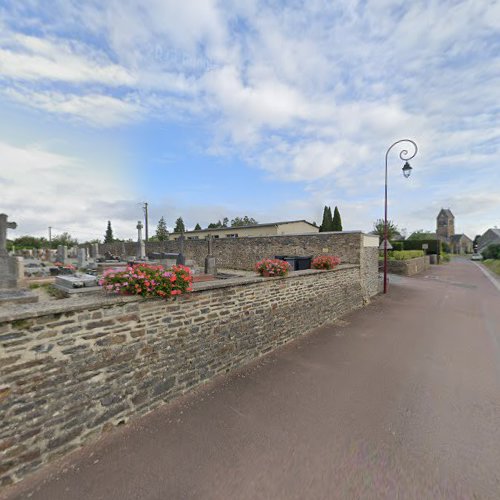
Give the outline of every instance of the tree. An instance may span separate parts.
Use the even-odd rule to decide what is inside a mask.
[[[237,227],[253,225],[257,225],[259,223],[253,218],[251,218],[245,215],[244,217],[235,217],[235,218],[231,220],[231,227]]]
[[[379,219],[374,222],[374,228],[372,233],[378,235],[382,242],[384,238],[384,219]],[[392,221],[388,220],[387,223],[387,230],[388,240],[395,238],[393,237],[400,234],[397,227]]]
[[[104,243],[113,243],[114,239],[113,237],[113,233],[111,225],[111,222],[108,220],[107,228],[105,234],[104,239]]]
[[[185,231],[185,226],[182,217],[179,217],[176,221],[175,227],[174,230],[175,233],[184,233]]]
[[[342,225],[340,213],[337,207],[338,206],[335,206],[333,218],[332,223],[332,231],[342,231]]]
[[[202,229],[199,223],[197,223],[194,229],[195,230],[200,230]]]
[[[64,232],[60,235],[57,235],[53,237],[50,244],[51,248],[56,248],[60,245],[68,246],[69,247],[78,245],[78,240],[71,237],[71,236],[68,232]]]
[[[333,220],[331,211],[331,207],[325,206],[324,209],[322,222],[320,228],[320,232],[332,231],[333,225]]]
[[[429,231],[425,231],[421,229],[418,230],[413,232],[408,238],[408,240],[425,240],[436,239],[436,235],[433,233]]]
[[[482,235],[476,235],[473,241],[473,250],[476,251],[478,247],[479,239],[480,239]]]
[[[166,222],[163,216],[159,220],[156,231],[156,236],[159,242],[160,241],[164,241],[168,240],[168,232]]]
[[[228,227],[229,221],[230,220],[226,217],[224,217],[222,223],[222,227]]]

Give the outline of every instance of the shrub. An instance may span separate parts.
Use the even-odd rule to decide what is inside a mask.
[[[262,276],[270,277],[275,276],[283,276],[287,275],[290,269],[290,265],[286,262],[282,260],[276,259],[263,259],[255,264],[255,271]]]
[[[425,255],[424,251],[420,250],[405,250],[403,251],[393,251],[389,253],[389,259],[392,260],[407,260],[415,258],[424,256]]]
[[[447,253],[442,253],[440,257],[441,262],[450,262],[451,259],[449,254]]]
[[[500,244],[491,244],[485,248],[482,252],[484,259],[500,259]]]
[[[317,269],[329,270],[335,268],[340,262],[340,258],[336,256],[327,255],[323,256],[318,256],[312,260],[312,268]]]
[[[192,277],[190,269],[186,266],[178,265],[166,270],[161,266],[156,266],[145,264],[136,264],[128,267],[123,271],[107,270],[99,282],[106,292],[123,294],[124,295],[139,295],[145,297],[155,297],[166,298],[192,291]]]

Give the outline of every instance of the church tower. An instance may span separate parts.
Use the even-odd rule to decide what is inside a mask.
[[[450,241],[452,236],[455,234],[454,223],[454,216],[450,210],[451,209],[441,209],[437,217],[437,226],[436,233],[438,238],[443,241],[448,242]]]

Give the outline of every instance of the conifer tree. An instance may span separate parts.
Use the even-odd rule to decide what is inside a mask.
[[[168,240],[168,232],[166,222],[163,216],[162,216],[159,221],[157,226],[156,233],[156,238],[160,241],[164,241]]]
[[[324,208],[322,221],[319,231],[322,232],[328,231],[328,208],[326,205]]]
[[[176,220],[176,224],[174,230],[175,233],[184,233],[185,231],[185,226],[182,217],[180,217]]]
[[[342,225],[340,213],[337,206],[335,206],[332,224],[332,230],[335,231],[342,231]]]
[[[197,223],[194,229],[195,230],[200,230],[202,229],[199,223]]]
[[[111,225],[111,222],[108,220],[107,228],[105,234],[104,239],[104,243],[113,243],[114,240],[113,233]]]

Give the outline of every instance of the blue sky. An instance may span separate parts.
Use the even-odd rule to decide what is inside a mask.
[[[390,218],[407,231],[433,229],[439,208],[448,206],[456,215],[456,230],[472,236],[500,223],[500,56],[500,1],[395,1],[217,1],[213,0],[57,1],[50,2],[0,2],[0,210],[18,222],[17,234],[46,234],[49,225],[59,232],[66,230],[83,240],[102,236],[109,218],[118,237],[133,237],[141,213],[140,202],[149,201],[152,227],[163,214],[171,230],[175,219],[182,215],[188,227],[245,214],[264,222],[292,219],[321,220],[323,205],[339,206],[345,229],[372,230],[373,221],[383,214],[383,175],[385,151],[392,142],[408,136],[420,145],[411,179],[402,179],[397,151],[390,156]]]

